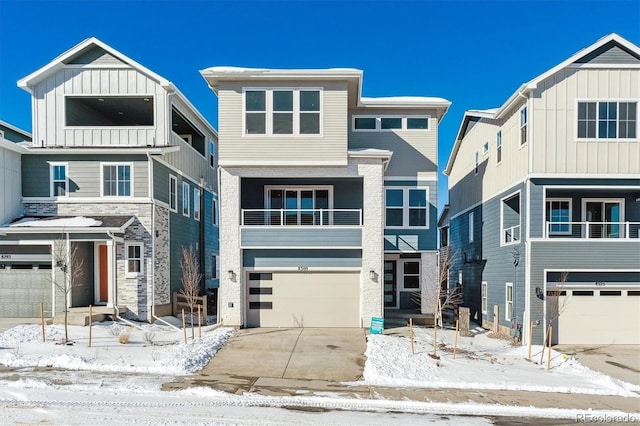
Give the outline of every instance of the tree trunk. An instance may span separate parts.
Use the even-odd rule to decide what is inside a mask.
[[[193,306],[190,306],[190,320],[192,336],[192,340],[195,339],[194,331],[193,316]]]

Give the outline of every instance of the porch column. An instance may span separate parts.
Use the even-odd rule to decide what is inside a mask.
[[[108,286],[108,298],[107,307],[112,308],[115,306],[116,300],[115,301],[116,294],[116,290],[114,281],[116,266],[115,264],[116,260],[116,245],[113,240],[106,240],[107,250],[107,258]]]

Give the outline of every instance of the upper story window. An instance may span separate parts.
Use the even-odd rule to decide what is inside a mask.
[[[215,166],[215,145],[213,141],[209,141],[209,161],[210,167],[214,168]]]
[[[102,164],[102,196],[116,196],[120,197],[132,195],[132,164]]]
[[[68,179],[67,170],[68,166],[67,163],[50,163],[50,175],[51,179],[50,196],[53,197],[62,197],[68,195]]]
[[[502,157],[502,132],[498,130],[496,137],[496,160],[497,164],[501,163]]]
[[[468,218],[468,236],[469,242],[473,242],[474,240],[474,228],[475,230],[474,223],[474,212],[470,212]]]
[[[637,102],[595,101],[582,101],[578,103],[577,126],[577,135],[578,139],[633,139],[637,138]]]
[[[212,202],[212,225],[217,226],[218,224],[218,204],[216,199],[213,199]]]
[[[194,201],[193,205],[194,215],[194,219],[199,221],[201,212],[200,205],[200,191],[198,188],[194,188]]]
[[[170,210],[176,212],[177,210],[177,179],[175,176],[171,175],[169,177],[169,206]]]
[[[65,112],[66,126],[75,127],[121,127],[154,126],[154,101],[152,96],[65,96]]]
[[[353,115],[352,128],[355,131],[381,131],[404,130],[429,130],[429,116],[367,116]]]
[[[182,209],[182,213],[185,217],[190,215],[190,187],[188,183],[184,182],[183,183],[183,192],[182,196],[183,202]]]
[[[247,89],[244,93],[245,124],[244,129],[245,134],[250,135],[321,135],[321,120],[320,116],[321,106],[321,89],[294,89],[278,88],[276,89]]]
[[[488,155],[489,151],[489,142],[485,142],[483,146],[483,155]]]
[[[527,127],[528,119],[527,112],[527,108],[525,105],[520,111],[520,144],[523,145],[527,142]]]
[[[550,199],[552,198],[546,200],[545,219],[547,223],[547,230],[549,234],[571,234],[571,199]]]
[[[477,176],[479,169],[479,153],[477,150],[475,153],[475,161],[474,174],[476,174]]]
[[[428,227],[428,190],[425,188],[387,188],[385,195],[385,227]]]
[[[502,245],[515,244],[521,241],[520,218],[520,192],[506,197],[501,200],[500,207],[501,238],[500,243]]]

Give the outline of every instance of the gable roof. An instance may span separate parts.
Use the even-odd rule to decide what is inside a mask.
[[[455,143],[443,174],[448,176],[450,172],[460,147],[461,142],[465,135],[470,121],[484,118],[487,119],[498,119],[504,116],[518,100],[537,88],[540,83],[571,65],[584,66],[586,58],[591,58],[607,45],[618,46],[623,50],[631,55],[640,59],[640,47],[630,42],[616,33],[612,33],[601,38],[591,45],[582,49],[564,61],[553,67],[529,81],[522,84],[500,107],[486,110],[467,110],[464,115],[456,137]],[[615,64],[606,64],[603,66],[610,65],[617,65]]]
[[[142,65],[108,45],[94,37],[90,37],[60,55],[44,66],[18,81],[17,86],[33,95],[33,87],[37,84],[68,65],[69,62],[83,53],[87,52],[93,47],[97,47],[156,82],[162,87],[170,93],[175,93],[202,121],[213,134],[217,136],[217,132],[187,98],[180,91],[173,83]],[[77,67],[83,65],[73,65]]]

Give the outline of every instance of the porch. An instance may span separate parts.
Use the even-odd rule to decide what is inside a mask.
[[[68,325],[87,326],[91,322],[101,322],[111,318],[115,318],[116,314],[116,311],[114,307],[100,306],[92,306],[91,311],[91,316],[89,311],[90,309],[87,305],[87,307],[76,307],[68,308]],[[53,324],[64,324],[64,312],[60,312],[53,317]],[[127,306],[118,306],[118,314],[121,316],[127,313]]]

